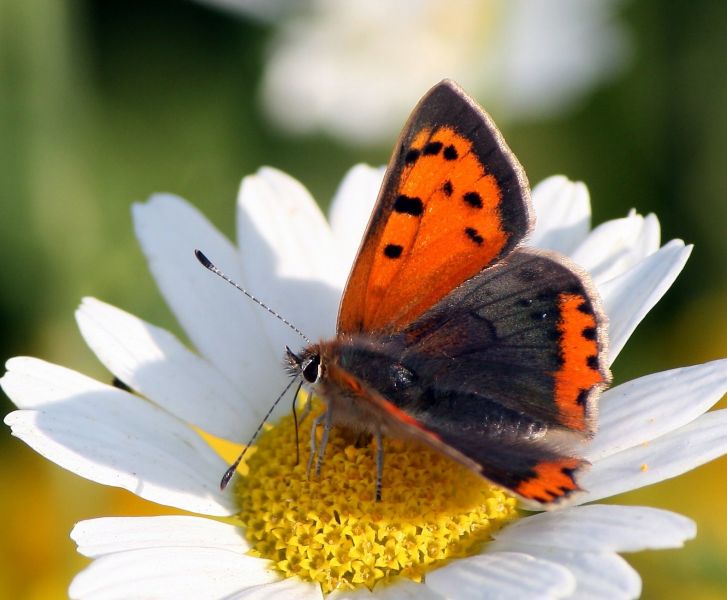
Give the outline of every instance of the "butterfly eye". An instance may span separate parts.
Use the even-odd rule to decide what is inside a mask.
[[[310,383],[316,383],[320,376],[321,371],[320,366],[320,356],[316,354],[312,356],[302,368],[302,373],[305,380]]]

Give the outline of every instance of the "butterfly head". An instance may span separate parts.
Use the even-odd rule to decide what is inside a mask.
[[[311,345],[301,350],[299,354],[294,353],[289,347],[286,347],[286,364],[289,374],[294,377],[302,377],[305,382],[309,384],[315,384],[320,380],[323,370],[319,345]]]

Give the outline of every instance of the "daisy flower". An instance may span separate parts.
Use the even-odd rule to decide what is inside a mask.
[[[1,386],[19,408],[5,419],[15,435],[58,465],[101,484],[122,487],[145,499],[190,513],[178,516],[101,518],[77,523],[71,534],[81,553],[94,561],[71,582],[72,598],[425,598],[630,598],[640,595],[640,577],[618,553],[678,547],[697,534],[693,521],[658,508],[597,504],[600,499],[677,476],[727,452],[727,410],[706,412],[727,390],[727,359],[655,374],[614,387],[601,395],[599,431],[585,453],[592,466],[579,480],[587,491],[575,505],[551,512],[531,513],[516,510],[515,499],[434,453],[388,441],[383,502],[373,503],[374,468],[371,453],[334,434],[320,478],[306,479],[304,459],[295,464],[295,438],[290,416],[282,416],[262,435],[242,477],[222,492],[218,482],[227,465],[207,442],[212,436],[235,441],[248,439],[286,380],[280,365],[283,346],[300,344],[291,330],[206,271],[193,259],[192,250],[199,246],[232,277],[263,298],[313,338],[333,335],[339,296],[382,178],[382,170],[358,165],[347,174],[332,204],[329,224],[301,183],[269,167],[243,180],[239,197],[237,223],[240,250],[223,237],[199,212],[177,196],[158,195],[133,209],[136,231],[158,285],[196,350],[192,352],[170,333],[100,301],[87,297],[76,314],[82,335],[107,369],[135,393],[100,383],[71,370],[33,358],[11,358]],[[657,217],[631,214],[591,229],[587,188],[557,175],[534,187],[533,202],[539,219],[529,244],[565,253],[592,273],[610,321],[610,359],[614,360],[640,321],[672,284],[691,252],[679,239],[661,245]]]
[[[303,9],[282,11],[286,16],[276,21],[263,73],[262,102],[271,118],[286,130],[300,132],[323,131],[347,142],[373,143],[389,140],[421,94],[420,90],[446,76],[461,82],[482,103],[494,109],[500,119],[544,117],[568,109],[596,84],[611,77],[624,66],[630,53],[628,35],[617,14],[620,3],[614,0],[454,0],[444,3],[433,0],[405,0],[397,2],[382,0],[311,0]],[[211,0],[229,9],[235,7],[245,14],[259,15],[256,5],[281,8],[280,4],[247,0]]]

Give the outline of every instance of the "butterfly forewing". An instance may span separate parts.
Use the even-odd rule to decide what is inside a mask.
[[[345,291],[339,315],[338,331],[344,333],[400,330],[458,285],[508,253],[522,240],[531,227],[531,213],[527,182],[523,171],[487,115],[452,82],[444,81],[433,88],[422,100],[405,128],[392,156],[384,183]]]

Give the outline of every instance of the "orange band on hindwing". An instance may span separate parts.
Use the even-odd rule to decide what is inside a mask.
[[[595,385],[606,382],[599,363],[598,325],[589,301],[583,295],[571,293],[561,293],[558,298],[558,305],[560,316],[558,327],[560,338],[559,342],[562,365],[555,375],[555,399],[562,417],[561,422],[567,427],[583,431],[587,430],[587,400],[590,392]]]
[[[564,458],[559,460],[539,463],[533,469],[535,475],[521,482],[514,488],[515,492],[528,499],[543,503],[551,502],[580,489],[574,479],[574,474],[585,462],[574,458]]]

